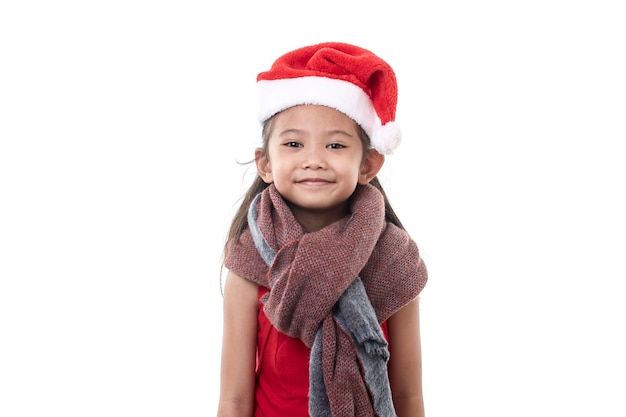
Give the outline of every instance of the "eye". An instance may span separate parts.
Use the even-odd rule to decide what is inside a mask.
[[[301,144],[295,141],[289,141],[284,143],[284,145],[287,147],[292,147],[294,148],[303,146]]]
[[[327,146],[328,149],[342,149],[346,147],[345,145],[338,143],[332,143]]]

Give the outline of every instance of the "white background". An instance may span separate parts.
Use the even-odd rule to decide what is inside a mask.
[[[214,416],[218,397],[221,327],[220,256],[227,225],[254,169],[237,164],[251,159],[260,134],[256,124],[255,77],[282,53],[306,44],[332,40],[352,42],[373,50],[396,68],[400,91],[398,118],[405,140],[380,174],[395,209],[421,248],[431,276],[421,301],[425,397],[428,416],[625,416],[626,360],[624,289],[625,265],[624,141],[626,137],[626,17],[618,1],[314,1],[203,2],[199,1],[24,1],[4,1],[0,7],[0,400],[1,416]]]

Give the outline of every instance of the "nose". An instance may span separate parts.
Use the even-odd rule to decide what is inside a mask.
[[[310,146],[305,148],[305,152],[301,155],[303,156],[302,163],[302,169],[322,169],[326,168],[326,164],[324,156],[324,149],[317,147]]]

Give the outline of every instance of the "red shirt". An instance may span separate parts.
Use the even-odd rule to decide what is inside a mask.
[[[257,349],[255,417],[304,417],[308,415],[309,365],[310,349],[299,339],[291,337],[277,330],[271,323],[265,314],[260,299],[269,290],[259,286],[259,301]],[[382,328],[386,338],[388,337],[386,323],[382,323]]]

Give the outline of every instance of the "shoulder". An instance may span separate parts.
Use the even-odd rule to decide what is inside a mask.
[[[263,283],[266,279],[267,266],[258,251],[255,245],[249,229],[247,228],[239,238],[230,243],[224,262],[225,267],[232,273],[258,283]]]
[[[231,271],[228,271],[224,287],[224,299],[225,307],[227,307],[231,304],[243,305],[248,304],[256,305],[258,294],[258,285],[250,280],[244,278],[235,272]]]

